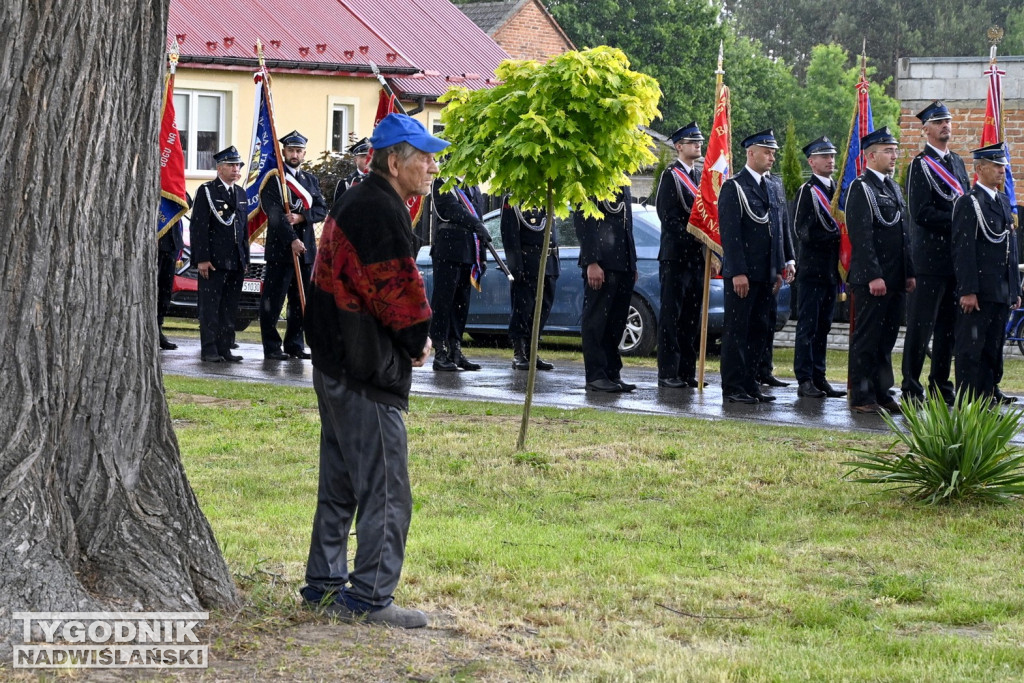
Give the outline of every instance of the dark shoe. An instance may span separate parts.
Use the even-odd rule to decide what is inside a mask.
[[[267,360],[284,361],[290,358],[289,354],[280,351],[268,352],[270,353],[265,352],[264,357]]]
[[[286,350],[285,352],[288,356],[292,358],[303,359],[310,359],[311,355],[307,351],[303,350]]]
[[[993,398],[1001,404],[1012,404],[1018,402],[1018,397],[1014,396],[1010,396],[1005,394],[996,386],[993,393]]]
[[[236,342],[232,342],[230,346],[230,349],[234,350],[239,348],[239,346]]]
[[[482,366],[471,361],[462,354],[460,342],[456,342],[450,345],[449,359],[456,364],[457,367],[467,371],[476,371],[480,370]]]
[[[775,401],[777,397],[770,395],[764,393],[759,391],[757,391],[754,393],[749,394],[758,401],[762,403],[766,403]]]
[[[610,393],[620,393],[624,391],[623,386],[616,382],[606,379],[597,379],[586,384],[586,389],[596,391]]]
[[[758,383],[767,386],[779,388],[784,387],[788,387],[790,383],[780,380],[771,374],[758,380]]]
[[[852,412],[863,414],[878,414],[881,410],[879,405],[874,403],[854,406],[850,408]]]
[[[168,340],[166,336],[161,332],[159,335],[159,348],[162,350],[175,350],[179,347],[174,343]]]
[[[815,383],[816,387],[825,393],[826,397],[833,398],[838,398],[845,397],[848,393],[844,390],[839,390],[835,389],[825,380],[821,380]]]
[[[902,414],[902,410],[899,404],[891,400],[886,402],[879,404],[879,407],[885,410],[891,414],[897,415]]]
[[[806,380],[799,383],[798,392],[798,397],[821,398],[826,397],[826,392],[815,386],[813,382],[809,380]]]
[[[625,382],[620,379],[614,381],[621,387],[621,391],[626,392],[631,392],[638,388],[636,384]]]
[[[436,347],[435,354],[432,366],[434,371],[454,372],[458,371],[458,367],[449,355],[448,347],[443,344]]]
[[[709,386],[708,382],[703,382],[703,386],[696,378],[686,379],[685,381],[688,387],[693,388],[704,388]]]
[[[368,623],[408,629],[426,627],[429,622],[427,615],[421,611],[412,609],[402,608],[392,603],[383,608],[367,612],[357,617]]]
[[[742,392],[733,394],[723,395],[724,400],[730,403],[757,404],[759,399]]]
[[[689,384],[684,380],[677,378],[665,378],[658,380],[658,386],[664,388],[678,389],[683,388],[688,388]]]
[[[530,370],[529,356],[525,340],[521,339],[513,340],[513,369],[517,370],[526,371]]]
[[[219,355],[207,356],[209,355],[202,355],[201,358],[202,362],[213,363],[221,363],[225,362],[225,358]]]
[[[551,363],[542,359],[538,356],[536,360],[536,366],[538,370],[545,371],[549,371],[553,370],[555,366]]]
[[[229,353],[223,355],[223,357],[226,361],[233,362],[240,362],[244,359],[242,356]]]

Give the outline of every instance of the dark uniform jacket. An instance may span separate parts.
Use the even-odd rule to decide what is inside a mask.
[[[855,285],[866,285],[876,278],[883,278],[888,292],[905,290],[907,278],[914,277],[914,268],[911,258],[908,229],[907,211],[898,187],[890,178],[883,182],[873,170],[866,169],[863,174],[852,182],[849,188],[846,205],[846,220],[852,248],[851,266],[847,281]],[[875,216],[871,198],[878,209],[880,219]]]
[[[774,283],[784,266],[784,232],[788,229],[784,198],[780,196],[778,185],[769,177],[761,188],[745,166],[739,173],[726,181],[721,190],[719,200],[719,215],[723,254],[723,277],[731,278],[737,275],[746,275],[751,282]],[[760,223],[751,218],[750,213],[769,219],[764,223]],[[749,212],[742,207],[740,200],[741,192],[746,198]]]
[[[373,173],[334,204],[324,227],[304,321],[306,339],[311,349],[313,367],[373,400],[407,410],[413,359],[419,356],[426,343],[431,312],[417,265],[409,210],[388,181]]]
[[[367,176],[367,174],[363,174],[356,170],[344,177],[337,183],[332,200],[332,206],[340,197],[346,191],[363,181]]]
[[[691,192],[675,175],[673,167],[685,173],[682,163],[676,160],[663,171],[660,181],[656,201],[656,208],[661,224],[661,237],[658,261],[680,261],[695,269],[702,268],[704,261],[703,247],[699,240],[687,230],[694,198]],[[691,169],[690,176],[696,186],[700,179],[695,169]]]
[[[236,182],[232,187],[233,192],[229,193],[219,178],[201,185],[194,200],[190,230],[191,252],[191,261],[196,264],[208,261],[218,270],[245,270],[249,261],[249,248],[247,224],[247,199],[244,189]],[[234,218],[232,225],[225,225],[218,221],[214,211],[225,222]]]
[[[523,253],[539,255],[544,248],[545,210],[521,210],[510,205],[506,201],[501,213],[500,227],[506,264],[512,273],[522,272],[524,268]],[[558,241],[556,227],[553,223],[548,245],[552,250],[546,262],[545,277],[557,277],[560,273],[560,266],[557,251]],[[536,273],[523,273],[532,280]],[[534,265],[535,270],[540,265]]]
[[[995,198],[991,198],[984,189],[976,185],[970,192],[955,203],[953,214],[953,253],[952,257],[957,283],[956,296],[975,294],[980,301],[997,302],[1001,304],[1014,303],[1020,292],[1020,282],[1015,253],[1011,252],[1012,234],[1012,215],[1009,203],[1004,194],[997,192]],[[979,223],[975,202],[985,221],[987,229]],[[989,238],[998,239],[1002,233],[1002,242],[992,242]]]
[[[455,189],[445,192],[439,190],[446,180],[439,177],[434,179],[430,195],[432,216],[435,221],[435,226],[430,254],[435,259],[445,260],[460,263],[471,264],[476,262],[476,243],[474,237],[477,232],[485,229],[481,220],[470,211],[459,197]]]
[[[951,258],[951,226],[953,206],[956,196],[953,192],[927,165],[923,158],[927,156],[935,160],[940,158],[934,147],[926,145],[925,149],[915,157],[909,168],[907,184],[913,259],[917,274],[953,275],[953,266]],[[946,154],[946,161],[940,163],[957,178],[965,192],[969,189],[968,175],[962,159],[951,151]]]
[[[580,244],[579,265],[584,269],[592,263],[598,263],[602,269],[615,272],[636,272],[636,252],[633,234],[632,209],[632,197],[628,187],[623,187],[611,203],[597,202],[599,209],[605,214],[603,219],[585,217],[581,211],[574,212],[573,217],[574,228]]]
[[[831,188],[826,188],[817,176],[812,175],[810,180],[801,186],[798,192],[794,212],[794,225],[799,244],[799,260],[798,279],[836,284],[838,283],[838,267],[840,244],[840,234],[838,226],[830,214],[826,212],[817,199],[813,187],[821,190],[830,202],[836,189],[836,181],[832,183]]]
[[[316,250],[316,242],[314,224],[323,221],[327,216],[328,208],[321,192],[318,179],[315,175],[299,170],[294,174],[299,183],[312,195],[313,203],[309,209],[304,208],[293,192],[288,193],[291,200],[291,212],[302,215],[306,221],[294,226],[287,222],[280,193],[280,184],[276,177],[270,178],[264,186],[260,195],[261,206],[267,217],[266,258],[267,262],[292,262],[291,243],[298,238],[306,246],[305,263],[311,263],[315,260]]]

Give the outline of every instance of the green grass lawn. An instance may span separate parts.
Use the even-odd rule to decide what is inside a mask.
[[[534,408],[527,453],[514,451],[519,415],[517,406],[413,398],[408,421],[415,509],[398,601],[430,611],[453,637],[428,636],[414,655],[396,647],[352,649],[347,641],[319,647],[320,658],[342,657],[363,672],[384,671],[379,677],[422,680],[782,680],[987,681],[1024,679],[1024,578],[1020,569],[1024,540],[1020,505],[925,508],[843,480],[850,448],[883,447],[889,439],[871,435],[611,413]],[[257,603],[262,632],[314,619],[294,607],[302,579],[316,492],[319,422],[312,390],[166,377],[169,401],[187,473],[249,603]],[[360,639],[384,638],[362,627]],[[472,643],[477,653],[468,664],[463,656]]]

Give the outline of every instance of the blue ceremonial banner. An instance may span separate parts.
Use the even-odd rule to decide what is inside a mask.
[[[839,190],[833,198],[832,213],[840,228],[840,256],[839,269],[841,277],[844,282],[849,271],[852,251],[846,224],[845,209],[848,191],[851,184],[864,170],[865,165],[860,143],[861,138],[874,131],[869,91],[870,84],[866,78],[866,59],[862,57],[861,77],[856,85],[857,97],[846,150],[845,162],[838,181]]]
[[[272,108],[265,72],[254,73],[255,96],[253,132],[247,177],[245,185],[248,205],[248,219],[249,241],[253,241],[266,229],[267,217],[260,206],[260,191],[269,180],[278,176],[280,167],[277,141],[273,133]]]

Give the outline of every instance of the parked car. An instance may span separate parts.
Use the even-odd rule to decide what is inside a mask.
[[[191,260],[190,237],[190,223],[188,217],[182,217],[182,223],[184,247],[177,260],[170,307],[168,315],[174,317],[197,318],[198,280],[198,271],[196,265]],[[235,319],[235,330],[244,330],[258,317],[259,305],[262,291],[265,266],[264,248],[258,241],[250,244],[250,264],[247,269],[243,283],[238,312]]]
[[[660,243],[660,221],[653,207],[633,204],[634,232],[638,264],[638,279],[634,287],[627,323],[620,346],[621,352],[626,355],[649,355],[654,351],[657,341],[657,321],[660,309],[659,265],[657,259]],[[555,300],[544,333],[548,335],[580,336],[584,281],[578,264],[579,245],[570,219],[556,219],[554,227],[558,232],[561,273],[557,283]],[[480,292],[472,291],[467,331],[474,339],[492,340],[506,338],[510,313],[510,299],[507,279],[490,258]],[[721,278],[712,278],[710,288],[708,333],[709,345],[721,337],[724,318],[724,295]],[[492,211],[484,215],[483,220],[494,241],[495,250],[504,258],[500,230],[500,211]],[[417,263],[430,296],[433,283],[429,245],[418,252]],[[790,289],[785,284],[779,294],[777,329],[781,329],[790,316]]]

